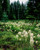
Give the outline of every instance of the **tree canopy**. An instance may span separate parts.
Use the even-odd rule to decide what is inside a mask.
[[[0,0],[0,20],[2,18],[4,11],[8,17],[8,19],[12,19],[10,20],[17,19],[24,19],[31,18],[40,19],[40,1],[38,0],[29,0],[27,4],[27,1],[25,5],[22,1],[22,3],[21,5],[19,0],[16,2],[16,1],[10,4],[10,0]],[[31,16],[31,17],[30,18],[30,16]]]

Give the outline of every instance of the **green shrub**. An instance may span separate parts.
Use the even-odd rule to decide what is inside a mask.
[[[3,31],[2,33],[0,30],[0,45],[14,45],[16,43],[17,39],[16,38],[12,33],[12,32]]]
[[[13,19],[16,19],[16,17],[17,16],[13,15]]]
[[[31,15],[29,15],[25,18],[30,19],[35,19],[35,17]]]
[[[7,21],[8,20],[8,16],[5,11],[4,13],[3,11],[2,18],[1,20],[3,21]]]

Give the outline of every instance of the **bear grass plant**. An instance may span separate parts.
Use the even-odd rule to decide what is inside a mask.
[[[39,47],[40,47],[40,37],[39,36],[37,37],[38,34],[40,34],[40,31],[39,30],[40,28],[36,26],[37,25],[35,21],[31,26],[26,23],[22,24],[19,27],[17,25],[19,21],[16,22],[16,24],[14,22],[16,21],[14,21],[12,24],[11,23],[9,24],[9,21],[8,24],[7,23],[5,23],[4,22],[2,23],[2,22],[0,22],[0,45],[8,45],[9,44],[10,46],[12,46],[11,48],[13,47],[16,46],[17,48],[16,48],[17,50],[34,50],[34,47],[31,47],[29,43],[30,43],[30,36],[28,36],[28,38],[26,38],[27,40],[25,43],[24,38],[22,38],[23,40],[20,39],[21,37],[19,36],[19,39],[17,39],[18,36],[16,37],[17,34],[18,34],[18,32],[23,32],[23,30],[26,30],[28,32],[28,30],[31,30],[35,37],[34,37],[34,42],[36,42],[34,43],[34,46],[36,46],[38,49],[40,49]],[[35,28],[39,28],[38,31],[37,30],[35,30]],[[25,35],[25,32],[24,32]],[[21,26],[23,26],[21,27]],[[23,29],[21,30],[21,29]],[[2,30],[4,30],[2,31]],[[23,23],[23,22],[22,22]],[[14,24],[13,24],[14,23]],[[29,23],[30,24],[30,23]],[[15,25],[14,25],[15,24]],[[26,24],[26,25],[25,24]],[[37,41],[38,41],[38,42]]]

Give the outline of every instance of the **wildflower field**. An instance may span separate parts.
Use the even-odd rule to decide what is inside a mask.
[[[40,50],[40,21],[36,20],[38,21],[34,20],[36,21],[33,21],[29,20],[31,21],[27,20],[12,20],[14,21],[2,22],[0,20],[0,50]]]

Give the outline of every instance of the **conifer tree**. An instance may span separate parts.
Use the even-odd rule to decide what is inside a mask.
[[[28,13],[28,15],[32,15],[33,16],[37,19],[39,19],[40,17],[39,18],[40,14],[40,1],[38,0],[29,0],[27,7]]]
[[[1,21],[2,13],[2,0],[0,0],[0,19]]]
[[[7,14],[8,16],[10,12],[10,0],[3,0],[2,6],[3,10],[4,13],[4,10]]]

